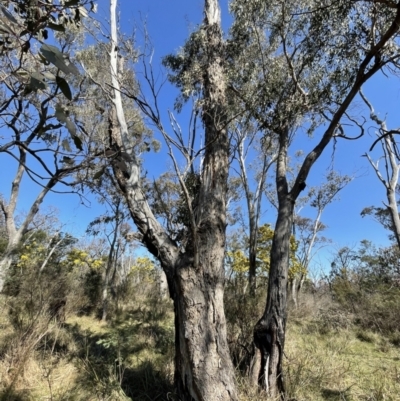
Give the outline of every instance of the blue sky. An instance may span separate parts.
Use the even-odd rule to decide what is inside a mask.
[[[385,190],[362,155],[367,151],[374,139],[373,130],[370,135],[366,135],[363,139],[356,141],[339,140],[333,159],[331,144],[313,168],[308,183],[309,187],[318,184],[332,164],[336,170],[343,174],[355,175],[359,177],[341,192],[339,201],[329,205],[322,218],[323,222],[328,226],[325,235],[333,240],[335,247],[347,245],[352,246],[363,239],[368,239],[379,245],[387,244],[387,233],[369,217],[361,218],[360,213],[364,207],[373,205],[380,206],[385,198]],[[122,32],[130,33],[136,28],[139,45],[142,22],[146,22],[147,30],[154,46],[154,65],[158,63],[164,55],[176,52],[193,29],[202,19],[203,0],[120,0],[120,17]],[[54,205],[60,210],[60,219],[73,234],[80,236],[84,231],[88,223],[103,211],[93,198],[90,205],[82,205],[78,196],[50,194],[45,201],[45,205]],[[400,86],[399,79],[394,77],[387,78],[381,75],[365,87],[365,92],[369,97],[380,116],[386,116],[390,129],[400,126],[399,114]],[[0,154],[1,177],[0,182],[0,192],[8,196],[15,167],[7,155]],[[150,155],[145,166],[149,173],[149,178],[154,177],[171,167],[171,162],[162,151],[159,155]],[[19,204],[19,211],[27,210],[33,198],[39,189],[25,179]],[[166,110],[172,108],[177,91],[167,86],[163,89],[161,105]],[[296,138],[295,148],[306,151],[312,148],[316,141],[305,136]],[[108,18],[109,5],[107,0],[100,0],[97,18]],[[274,223],[275,216],[271,207],[266,205],[262,218],[262,223]],[[224,0],[221,4],[223,13],[224,26],[229,27],[228,2]],[[305,216],[313,217],[316,211],[306,206],[301,214]],[[361,102],[353,107],[362,114]],[[330,250],[325,249],[322,258],[329,257]],[[379,157],[379,150],[373,153],[375,159]],[[177,116],[185,121],[188,117]]]

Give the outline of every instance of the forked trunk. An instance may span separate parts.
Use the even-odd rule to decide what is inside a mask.
[[[111,0],[111,16],[112,36],[110,58],[114,92],[115,115],[110,116],[110,133],[119,149],[130,156],[125,174],[114,164],[114,172],[121,190],[126,200],[132,217],[142,237],[142,241],[153,255],[158,258],[166,274],[171,296],[174,302],[176,339],[175,380],[179,401],[237,401],[235,378],[226,338],[226,325],[223,305],[227,183],[229,166],[229,151],[226,110],[225,83],[222,52],[223,46],[218,0],[205,0],[204,38],[207,60],[204,70],[203,119],[205,134],[205,144],[200,187],[197,194],[197,208],[193,212],[192,203],[179,171],[177,173],[186,198],[190,221],[185,240],[179,246],[170,238],[153,213],[140,186],[140,165],[131,146],[119,89],[117,56],[118,46],[116,23],[116,0]]]
[[[289,194],[279,201],[280,202],[277,221],[272,245],[269,278],[269,291],[267,297],[267,304],[263,315],[256,325],[254,331],[254,342],[255,352],[252,363],[251,370],[251,377],[254,385],[259,385],[266,390],[271,397],[280,397],[284,400],[284,380],[282,366],[285,339],[287,292],[290,240],[293,217],[294,203]]]
[[[223,302],[226,217],[226,203],[229,162],[228,158],[229,150],[226,113],[225,82],[221,50],[223,46],[220,24],[220,10],[217,0],[205,0],[205,36],[208,61],[205,69],[203,119],[205,131],[205,151],[196,211],[192,216],[190,237],[184,253],[180,255],[174,269],[176,349],[175,381],[181,401],[236,401],[237,397],[233,365],[231,361],[226,336],[226,325]]]

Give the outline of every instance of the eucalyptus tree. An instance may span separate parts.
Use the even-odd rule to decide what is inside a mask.
[[[92,150],[92,146],[77,124],[76,117],[70,110],[71,103],[79,97],[79,89],[74,98],[65,77],[76,74],[76,80],[80,80],[77,66],[61,58],[60,62],[54,59],[50,62],[46,61],[46,57],[29,50],[23,51],[19,45],[20,38],[10,37],[15,50],[9,50],[6,56],[0,58],[1,74],[0,122],[4,135],[1,139],[0,148],[1,157],[9,157],[11,166],[15,165],[16,170],[11,185],[9,196],[0,199],[0,208],[5,220],[7,232],[7,246],[0,263],[0,290],[1,290],[6,272],[12,260],[12,256],[38,211],[48,192],[61,190],[57,186],[64,185],[64,192],[74,192],[72,175],[80,169],[93,163],[96,152]],[[31,204],[24,220],[17,226],[15,219],[23,179],[27,175],[40,189]],[[59,44],[67,51],[72,47],[71,37],[60,37]],[[45,54],[51,58],[52,51],[50,51]]]
[[[232,134],[231,143],[231,148],[233,148],[233,158],[237,164],[232,163],[232,170],[234,170],[240,179],[247,208],[247,218],[243,217],[243,220],[248,227],[248,259],[249,263],[248,276],[250,295],[254,296],[256,291],[257,263],[257,245],[259,222],[261,213],[262,199],[266,183],[268,172],[276,160],[276,142],[271,138],[264,138],[260,141],[260,132],[257,132],[258,125],[256,121],[249,121],[246,118],[242,119],[238,116],[230,125]],[[249,169],[253,170],[255,185],[253,190],[251,175]],[[250,165],[247,159],[253,156],[253,161]]]
[[[384,225],[391,230],[397,244],[400,250],[400,218],[398,208],[397,194],[400,168],[400,156],[394,135],[399,133],[398,129],[390,130],[387,128],[386,121],[378,117],[372,105],[361,90],[360,95],[365,103],[369,108],[371,120],[379,126],[377,133],[382,150],[384,165],[381,169],[378,161],[374,162],[368,153],[365,154],[377,177],[386,189],[387,204],[384,203],[385,208],[365,208],[362,213],[363,215],[375,212],[376,217],[381,217],[388,216],[390,219],[382,219]]]
[[[111,150],[125,163],[114,163],[112,167],[120,189],[126,201],[132,218],[146,247],[159,261],[167,276],[170,294],[174,302],[175,318],[175,381],[180,399],[189,401],[222,400],[237,400],[234,372],[226,339],[226,324],[223,305],[225,238],[226,222],[226,196],[229,165],[228,160],[229,150],[225,93],[226,89],[223,67],[223,42],[220,24],[220,9],[217,0],[205,0],[205,17],[199,33],[206,61],[203,71],[202,100],[201,104],[205,143],[202,152],[202,169],[194,201],[177,166],[176,172],[187,206],[188,223],[184,240],[178,241],[171,238],[157,219],[147,200],[141,182],[140,163],[134,136],[130,134],[122,99],[126,89],[122,87],[118,77],[121,67],[119,52],[121,44],[118,39],[116,16],[116,0],[111,0],[110,69],[113,107],[109,114],[109,130],[112,143]],[[130,94],[144,114],[150,117],[158,129],[166,136],[155,110],[150,110],[147,103],[139,98],[133,87]]]
[[[349,106],[356,97],[361,86],[384,68],[397,70],[398,52],[398,34],[400,18],[400,4],[390,1],[305,1],[273,1],[255,0],[249,1],[235,0],[230,4],[234,17],[233,42],[239,43],[243,58],[250,43],[265,43],[269,46],[260,46],[259,59],[253,63],[250,59],[248,69],[241,72],[253,77],[255,68],[259,84],[251,95],[242,92],[239,85],[234,88],[246,108],[257,117],[262,109],[266,115],[260,123],[266,134],[277,138],[279,145],[276,172],[276,185],[278,196],[278,213],[271,252],[267,300],[264,314],[255,326],[254,335],[255,353],[252,365],[252,380],[258,383],[272,396],[284,397],[284,377],[282,367],[285,338],[288,270],[290,237],[292,230],[295,203],[305,185],[311,169],[328,145],[340,137],[345,138],[344,120],[362,126],[348,114]],[[315,135],[315,145],[304,158],[293,185],[289,187],[287,174],[289,146],[294,135],[300,134],[300,129]],[[259,39],[264,36],[268,37],[266,41]]]
[[[85,176],[85,186],[95,195],[98,202],[104,206],[105,211],[99,216],[89,223],[86,233],[103,241],[106,253],[104,265],[101,300],[102,306],[101,321],[107,321],[109,317],[110,305],[110,293],[116,300],[117,294],[118,277],[120,282],[126,279],[127,271],[126,266],[123,266],[123,258],[126,256],[129,244],[135,238],[131,238],[131,227],[127,222],[129,215],[123,198],[119,192],[118,187],[110,170],[104,167],[97,172],[90,169],[81,172],[77,174]]]
[[[292,298],[297,308],[298,295],[302,287],[308,271],[310,263],[315,253],[315,244],[322,246],[327,243],[327,239],[323,237],[318,237],[318,234],[323,231],[326,227],[321,221],[322,215],[328,205],[338,199],[338,195],[354,178],[347,175],[341,175],[332,170],[326,176],[326,181],[319,186],[311,188],[307,196],[307,203],[314,209],[316,209],[316,215],[315,219],[306,218],[302,217],[295,213],[294,218],[294,227],[296,238],[298,242],[297,256],[302,267],[299,275],[295,275],[291,281],[292,293]]]

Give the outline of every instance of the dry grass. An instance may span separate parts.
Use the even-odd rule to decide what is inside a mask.
[[[346,329],[335,330],[325,334],[316,333],[312,334],[305,326],[289,325],[286,350],[287,358],[286,365],[288,389],[289,395],[299,401],[313,400],[317,401],[336,400],[367,401],[400,400],[400,366],[399,349],[388,344],[386,340],[373,333],[364,333],[365,337],[361,339],[357,331]]]
[[[304,296],[299,309],[290,311],[286,341],[284,366],[286,378],[287,399],[291,401],[400,401],[400,349],[393,337],[397,338],[395,334],[390,338],[368,331],[362,331],[351,323],[353,317],[339,311],[332,302],[330,297],[323,294],[315,297],[308,295]],[[266,401],[266,395],[249,386],[248,379],[239,374],[238,381],[241,401]]]
[[[0,401],[94,401],[159,400],[165,399],[172,389],[171,382],[173,367],[172,348],[174,336],[170,302],[161,303],[151,299],[147,299],[124,308],[123,312],[109,324],[102,323],[92,316],[70,316],[63,325],[47,321],[44,316],[36,322],[28,337],[10,324],[6,313],[0,313],[0,324],[2,329],[0,336],[0,348],[2,352],[0,360]]]
[[[173,323],[172,308],[171,304],[151,299],[142,299],[137,303],[127,305],[110,324],[103,324],[91,316],[71,316],[64,325],[51,324],[47,327],[40,325],[36,326],[35,346],[18,334],[9,324],[6,316],[0,314],[0,347],[1,351],[0,368],[0,401],[138,401],[173,400],[172,378],[173,368]],[[394,333],[389,339],[378,334],[359,330],[350,324],[351,318],[337,310],[328,298],[305,297],[299,309],[290,313],[287,336],[285,365],[288,400],[309,401],[400,401],[400,350],[397,344],[398,334]],[[241,401],[266,401],[266,395],[249,386],[247,378],[238,372],[238,382]]]
[[[298,401],[400,401],[400,349],[392,343],[386,337],[374,332],[363,330],[352,324],[355,317],[344,312],[327,297],[323,294],[321,298],[305,297],[301,306],[302,310],[292,311],[289,321],[285,351],[287,357],[285,362],[288,396]]]

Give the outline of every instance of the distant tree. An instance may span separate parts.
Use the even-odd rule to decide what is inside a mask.
[[[399,259],[400,253],[397,244],[383,248],[378,248],[369,241],[363,240],[358,248],[344,247],[338,250],[332,261],[330,274],[328,280],[334,299],[343,308],[353,314],[355,323],[368,330],[374,330],[382,334],[390,334],[399,330],[400,326],[397,317],[400,311],[400,266]]]
[[[238,167],[232,166],[240,179],[241,185],[247,208],[247,216],[243,218],[245,223],[248,227],[248,257],[249,263],[248,276],[250,295],[254,296],[256,291],[257,263],[257,246],[259,226],[259,221],[261,213],[262,199],[266,183],[268,172],[275,162],[277,157],[276,148],[277,145],[272,138],[257,138],[257,127],[246,121],[242,122],[240,119],[236,119],[231,128],[232,134],[232,146],[234,150],[232,158],[236,160]],[[253,164],[254,171],[255,189],[252,189],[251,178],[248,171],[248,164],[249,153],[257,153],[256,160]]]
[[[294,275],[290,281],[292,289],[292,298],[297,308],[299,293],[306,278],[310,263],[312,259],[314,248],[317,243],[326,245],[327,239],[323,237],[318,237],[318,234],[326,228],[321,221],[322,215],[328,205],[338,199],[338,193],[342,190],[351,182],[353,178],[347,175],[341,175],[331,170],[327,175],[324,183],[319,186],[311,188],[307,195],[307,202],[311,207],[316,209],[317,214],[314,220],[309,218],[304,218],[296,214],[294,217],[294,224],[295,236],[298,243],[297,256],[302,267],[299,275]]]
[[[305,186],[312,167],[329,144],[345,136],[344,119],[361,128],[361,124],[349,115],[349,106],[356,97],[362,85],[386,66],[397,71],[398,47],[397,42],[400,18],[400,5],[390,2],[377,3],[372,1],[353,2],[341,1],[332,3],[306,0],[293,2],[269,1],[250,1],[234,0],[231,5],[234,21],[232,30],[233,40],[244,59],[248,58],[247,68],[241,68],[242,77],[257,80],[256,90],[249,93],[238,85],[235,88],[249,112],[256,117],[262,109],[266,115],[260,115],[259,123],[267,135],[276,137],[279,143],[276,173],[276,185],[278,196],[278,214],[271,251],[268,293],[265,311],[255,328],[254,335],[256,352],[252,365],[252,381],[263,388],[273,397],[285,398],[284,377],[282,366],[285,339],[287,292],[290,240],[293,224],[295,202]],[[316,127],[320,127],[321,136],[314,147],[304,158],[291,186],[288,179],[288,152],[294,136],[300,129],[310,134],[314,133]],[[251,47],[259,45],[259,51],[255,53]]]
[[[398,129],[392,130],[388,130],[385,120],[380,119],[375,112],[373,106],[360,89],[360,95],[365,103],[369,108],[371,120],[379,126],[377,134],[380,139],[380,144],[382,148],[384,165],[383,169],[379,167],[379,161],[374,162],[368,153],[365,154],[376,175],[386,189],[387,204],[384,203],[385,208],[373,207],[366,208],[362,211],[361,215],[373,214],[376,219],[387,229],[391,231],[400,250],[400,218],[398,208],[397,194],[400,169],[400,156],[397,143],[396,143],[394,134],[398,133]]]
[[[258,228],[257,237],[256,262],[256,273],[257,277],[268,277],[270,266],[270,254],[274,232],[270,225],[264,224]],[[241,249],[237,246],[236,249],[227,252],[228,263],[236,274],[248,273],[250,266],[250,261],[245,249]],[[292,278],[297,275],[303,274],[304,268],[296,255],[298,243],[293,235],[290,240],[290,257],[289,276]],[[247,237],[243,242],[248,246]]]
[[[108,249],[103,275],[102,296],[102,307],[101,320],[105,322],[108,318],[110,302],[110,293],[115,296],[116,290],[118,273],[121,274],[118,270],[120,266],[120,260],[127,247],[128,236],[126,235],[131,231],[130,227],[126,222],[126,211],[121,197],[115,191],[115,186],[110,186],[106,189],[104,183],[104,175],[103,177],[103,187],[97,191],[100,203],[107,203],[107,212],[92,221],[88,226],[87,233],[96,236],[100,235],[105,238]]]
[[[65,53],[71,53],[75,41],[82,32],[79,28],[83,17],[89,15],[83,5],[90,4],[95,7],[93,2],[75,0],[69,1],[40,2],[27,0],[9,0],[0,6],[2,39],[0,43],[1,50],[0,67],[2,72],[0,102],[0,125],[10,133],[3,137],[0,146],[1,157],[7,155],[16,162],[16,170],[9,193],[0,199],[0,208],[4,218],[7,232],[7,245],[0,261],[0,292],[3,286],[5,276],[12,261],[13,254],[38,211],[46,195],[61,184],[70,188],[66,191],[75,192],[71,176],[80,169],[91,164],[96,156],[82,136],[76,118],[70,107],[72,102],[79,98],[78,92],[73,98],[72,92],[67,80],[81,80],[79,70]],[[15,220],[18,199],[20,194],[23,176],[27,176],[42,188],[32,203],[24,220],[17,226]],[[61,51],[56,46],[44,44],[50,29],[57,33],[56,38]],[[35,51],[36,47],[31,45],[32,40],[42,44],[39,53]]]

